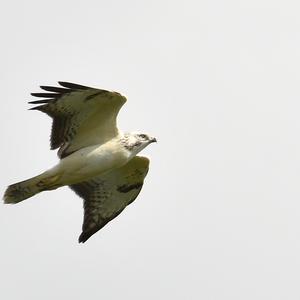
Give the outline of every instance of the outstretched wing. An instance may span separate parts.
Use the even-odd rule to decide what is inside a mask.
[[[118,135],[118,131],[116,119],[121,106],[126,102],[126,98],[118,93],[89,87],[66,82],[59,82],[61,87],[41,86],[43,90],[48,91],[45,93],[31,93],[32,96],[44,98],[44,99],[28,102],[32,104],[43,104],[30,109],[42,111],[53,118],[51,137],[51,149],[60,148],[58,152],[59,157],[62,158],[81,148],[97,144],[103,143]]]
[[[149,167],[149,158],[136,156],[132,159],[124,166],[118,169],[116,169],[104,175],[96,177],[91,180],[70,186],[71,189],[84,199],[84,220],[81,234],[79,238],[79,242],[84,242],[118,215],[124,210],[124,208],[135,200],[142,188],[144,179],[146,177]]]

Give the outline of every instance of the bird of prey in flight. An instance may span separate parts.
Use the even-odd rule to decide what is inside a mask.
[[[149,167],[149,158],[136,155],[150,143],[157,142],[155,138],[143,133],[123,133],[117,127],[116,119],[120,109],[126,101],[125,97],[118,93],[89,87],[67,82],[59,82],[60,87],[40,86],[46,92],[30,94],[43,99],[28,103],[39,105],[31,108],[47,114],[53,119],[51,137],[51,149],[58,149],[59,163],[50,169],[30,179],[10,185],[4,195],[4,203],[14,204],[33,196],[43,191],[52,190],[67,185],[78,195],[84,199],[84,219],[79,242],[84,242],[123,211],[125,207],[134,201],[140,192]]]

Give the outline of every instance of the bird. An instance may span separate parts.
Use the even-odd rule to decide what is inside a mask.
[[[52,127],[50,139],[50,150],[58,149],[59,162],[51,168],[34,177],[8,186],[4,194],[3,199],[5,204],[15,204],[42,192],[56,189],[68,185],[83,201],[84,214],[82,229],[78,242],[85,243],[89,238],[122,212],[125,208],[135,200],[140,192],[149,169],[149,158],[136,155],[150,144],[156,142],[156,138],[144,133],[136,132],[123,132],[117,128],[117,117],[120,109],[127,101],[126,97],[117,92],[100,89],[63,81],[58,81],[59,86],[39,86],[44,91],[30,94],[41,99],[28,102],[35,105],[29,109],[45,113],[52,118]]]

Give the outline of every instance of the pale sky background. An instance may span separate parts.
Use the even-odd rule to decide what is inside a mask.
[[[145,131],[157,137],[159,143],[148,147],[143,153],[151,157],[151,167],[140,196],[123,213],[84,244],[77,244],[83,219],[82,202],[69,188],[43,193],[14,206],[0,205],[0,298],[7,300],[94,299],[217,300],[300,299],[300,32],[300,1],[280,0],[216,1],[36,1],[1,1],[0,24],[1,41],[0,56],[1,116],[0,120],[1,148],[0,163],[1,167],[0,190],[2,195],[7,185],[33,176],[57,163],[56,151],[49,151],[50,118],[41,113],[27,110],[31,92],[39,92],[39,85],[55,85],[58,79],[118,91],[127,96],[128,101],[120,113],[119,126],[125,131]]]

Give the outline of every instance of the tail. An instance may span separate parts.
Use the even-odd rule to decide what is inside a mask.
[[[13,184],[8,187],[5,192],[3,198],[5,204],[14,204],[20,202],[37,194],[43,191],[57,188],[59,186],[55,186],[55,182],[58,176],[47,177],[45,173],[39,175],[24,181]]]

